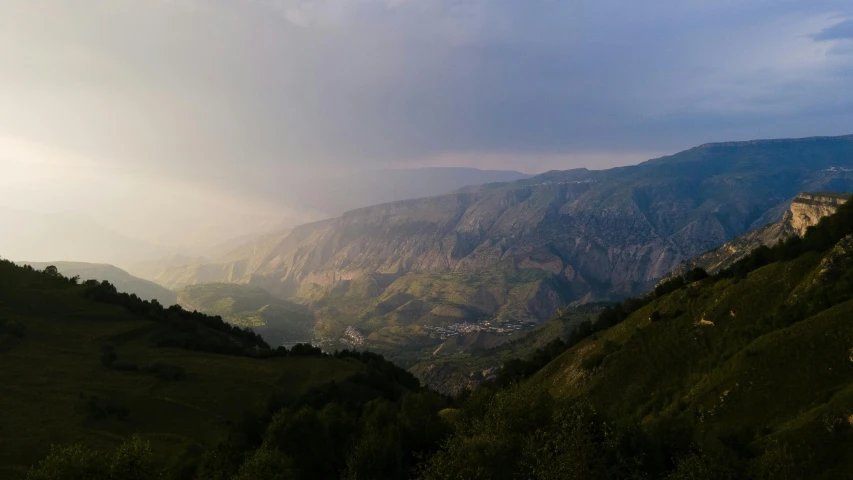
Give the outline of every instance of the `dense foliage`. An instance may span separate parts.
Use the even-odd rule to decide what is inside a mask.
[[[270,399],[262,413],[247,412],[239,423],[235,425],[228,439],[209,450],[194,464],[190,464],[183,473],[186,478],[267,480],[275,478],[301,479],[330,478],[359,479],[363,478],[400,479],[411,478],[420,459],[437,450],[448,431],[448,426],[439,419],[439,412],[449,405],[449,400],[433,392],[421,389],[417,380],[410,374],[377,355],[364,352],[343,351],[335,354],[337,358],[359,362],[365,366],[364,372],[340,382],[332,382],[309,392],[295,401],[288,401],[275,397]]]
[[[105,453],[77,444],[52,448],[50,455],[27,475],[26,480],[153,480],[158,478],[149,443],[135,435],[113,452]]]

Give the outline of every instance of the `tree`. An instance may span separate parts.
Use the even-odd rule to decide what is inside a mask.
[[[240,468],[233,480],[285,480],[297,478],[292,469],[292,463],[290,459],[282,454],[278,451],[268,446],[264,446],[256,451]]]
[[[137,434],[130,439],[124,443],[114,451],[112,455],[106,455],[79,444],[74,444],[66,446],[52,446],[49,456],[39,464],[38,468],[31,469],[25,480],[152,480],[156,477],[153,464],[150,443],[142,440]]]

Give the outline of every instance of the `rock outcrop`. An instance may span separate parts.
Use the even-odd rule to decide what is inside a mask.
[[[848,235],[835,245],[831,251],[825,256],[820,265],[820,269],[814,282],[821,284],[830,283],[836,280],[843,272],[847,271],[853,267],[853,235]]]
[[[782,220],[757,229],[740,236],[715,249],[683,262],[673,271],[672,275],[681,275],[693,268],[702,268],[712,274],[728,267],[743,258],[753,250],[761,246],[772,246],[790,237],[804,235],[808,228],[817,224],[820,219],[833,213],[837,210],[838,206],[846,202],[850,197],[851,193],[831,192],[821,192],[819,193],[801,193],[792,200],[788,209],[784,214]]]
[[[789,224],[795,231],[797,235],[802,236],[805,234],[808,227],[816,225],[820,219],[833,213],[837,210],[838,206],[846,202],[850,197],[849,193],[823,192],[819,193],[803,193],[799,195],[793,200],[789,211],[790,215]]]

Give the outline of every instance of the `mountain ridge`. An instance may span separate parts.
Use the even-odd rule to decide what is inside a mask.
[[[764,246],[770,247],[791,237],[804,235],[809,227],[815,226],[824,217],[832,214],[851,197],[849,193],[831,192],[803,192],[794,198],[780,221],[772,223],[746,233],[710,251],[683,261],[668,277],[682,275],[693,268],[700,268],[712,274],[730,266],[747,255],[755,249]]]
[[[743,233],[779,219],[791,198],[804,191],[853,189],[853,136],[717,144],[688,150],[633,166],[597,171],[581,169],[557,171],[507,183],[465,188],[451,194],[353,209],[336,218],[298,227],[271,249],[258,267],[216,280],[258,285],[279,296],[309,305],[323,325],[332,325],[330,336],[353,324],[373,331],[391,326],[415,334],[414,325],[453,323],[454,319],[433,313],[446,306],[472,311],[470,319],[489,318],[505,321],[546,319],[566,303],[613,299],[646,291],[684,260],[710,250]],[[368,297],[358,296],[353,289],[368,285]],[[470,309],[484,298],[491,307]],[[390,313],[382,309],[391,302],[396,306]],[[449,297],[449,292],[469,292]]]

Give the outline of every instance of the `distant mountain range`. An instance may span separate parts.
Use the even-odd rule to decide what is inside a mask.
[[[245,213],[245,218],[222,217],[220,225],[193,224],[141,239],[140,231],[163,230],[162,226],[145,224],[158,221],[149,217],[126,232],[121,226],[123,222],[110,222],[108,216],[78,211],[51,213],[32,211],[25,205],[0,206],[0,224],[9,226],[11,234],[0,236],[0,258],[23,258],[39,261],[58,259],[118,265],[149,277],[173,264],[177,256],[199,263],[216,258],[266,232],[277,232],[309,220],[335,217],[347,210],[382,203],[450,193],[464,186],[523,179],[530,175],[511,171],[482,170],[470,168],[422,168],[418,169],[375,169],[333,174],[328,173],[288,178],[272,175],[258,180],[259,184],[249,194],[281,206],[282,218],[269,218],[251,211]],[[129,211],[125,214],[131,219],[136,212]]]
[[[28,259],[36,261],[45,261],[55,259],[124,265],[150,258],[158,258],[168,254],[168,249],[118,233],[98,223],[86,215],[71,213],[48,214],[0,207],[0,222],[8,228],[8,234],[0,235],[0,257],[11,259]]]
[[[645,291],[684,260],[710,250],[743,233],[780,219],[792,199],[802,191],[853,191],[853,136],[709,144],[633,166],[597,171],[583,169],[555,171],[512,182],[468,187],[447,195],[391,203],[350,211],[337,218],[308,224],[258,242],[250,254],[217,262],[169,268],[155,278],[172,289],[195,283],[226,282],[257,284],[278,296],[311,305],[317,315],[320,334],[334,336],[351,324],[373,333],[375,342],[420,336],[417,326],[492,318],[500,320],[536,320],[550,317],[561,304],[619,297]]]

